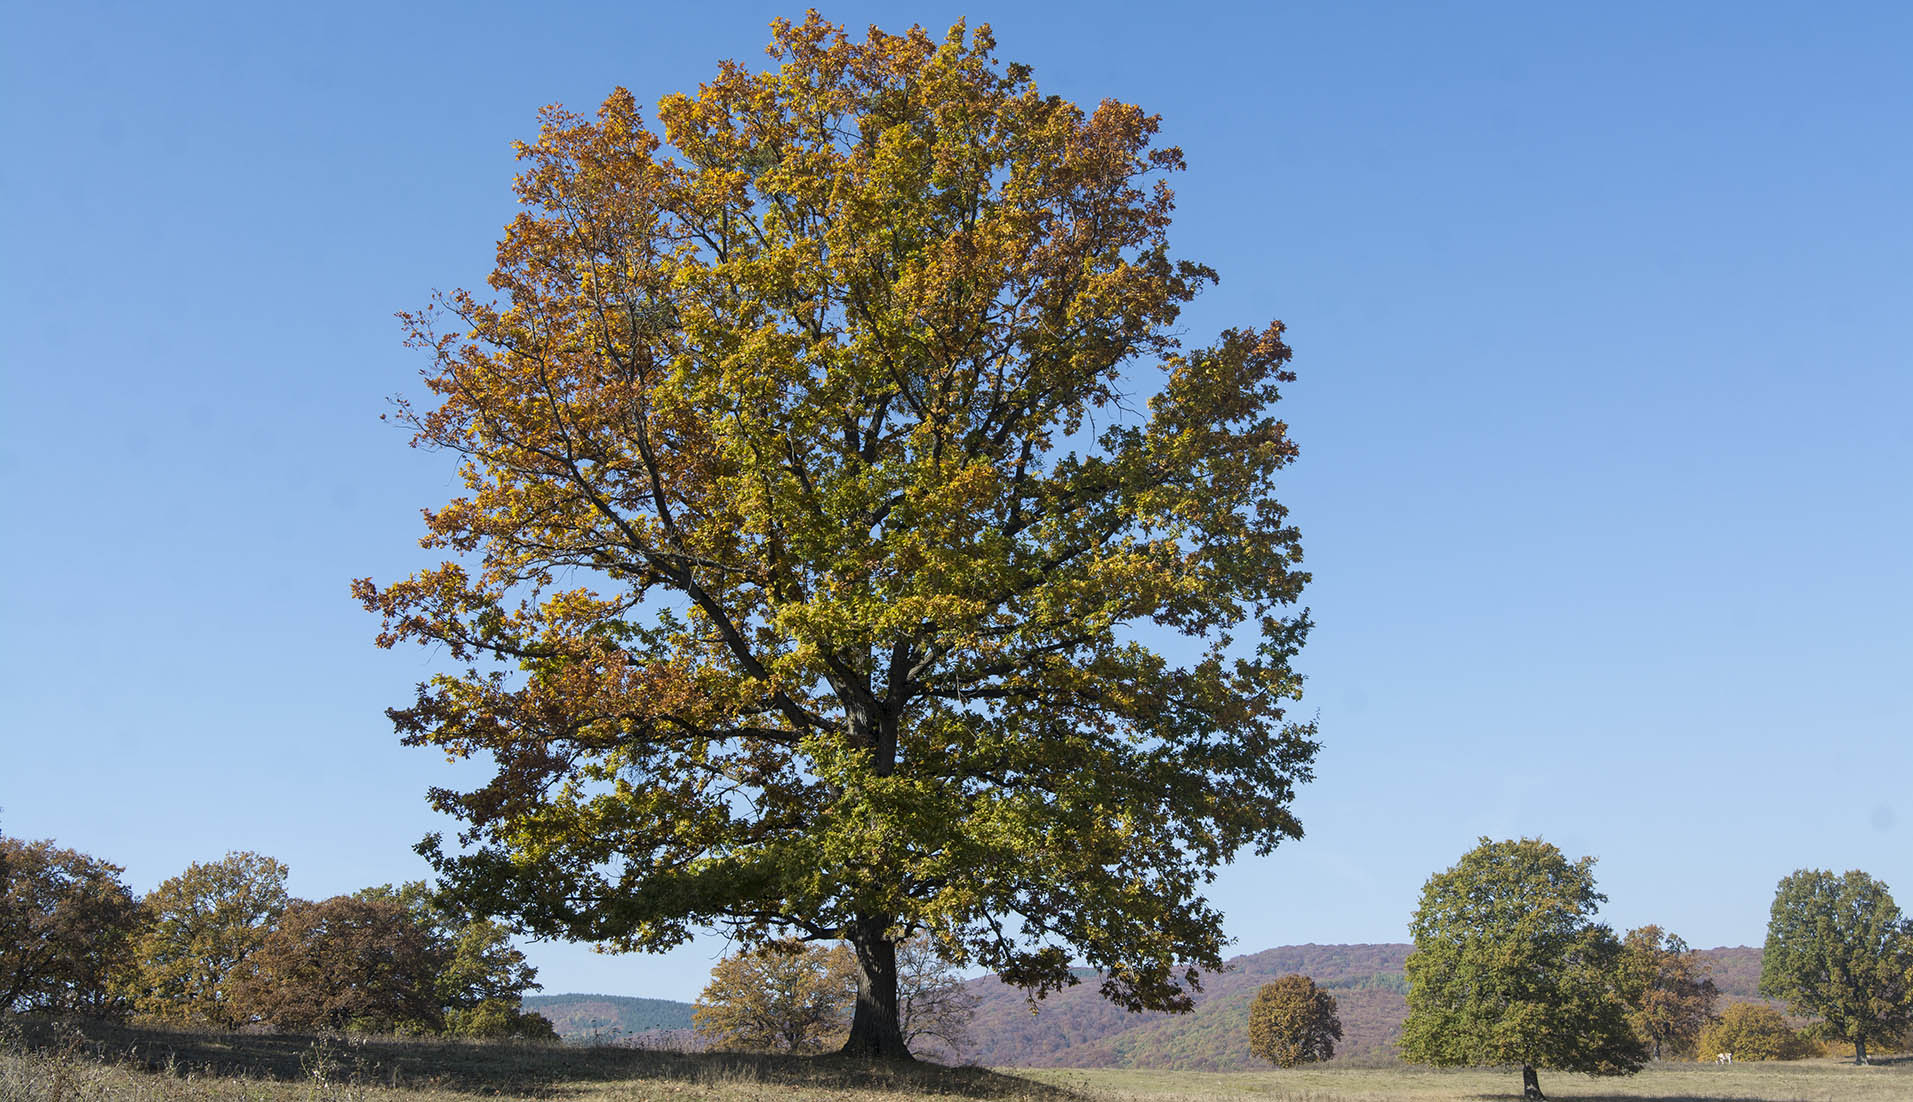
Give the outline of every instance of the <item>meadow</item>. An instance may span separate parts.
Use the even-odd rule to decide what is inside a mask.
[[[0,1026],[0,1102],[170,1102],[187,1099],[255,1102],[444,1102],[475,1098],[531,1098],[595,1102],[660,1099],[732,1102],[884,1102],[927,1097],[993,1099],[1005,1102],[1062,1102],[1097,1099],[1180,1102],[1261,1098],[1270,1102],[1420,1102],[1519,1099],[1519,1075],[1506,1070],[1436,1071],[1406,1067],[1344,1067],[1212,1073],[1143,1069],[1006,1069],[876,1066],[835,1059],[648,1051],[626,1047],[277,1035],[212,1034],[151,1028],[23,1022]],[[1797,1062],[1735,1065],[1656,1064],[1631,1079],[1601,1079],[1544,1073],[1542,1084],[1551,1099],[1659,1102],[1900,1102],[1913,1097],[1913,1058],[1863,1068],[1824,1058]]]

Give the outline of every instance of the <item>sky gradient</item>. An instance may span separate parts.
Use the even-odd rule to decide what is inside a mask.
[[[1031,63],[1040,86],[1084,103],[1113,96],[1163,115],[1162,137],[1186,150],[1172,245],[1223,276],[1184,316],[1193,344],[1224,328],[1287,321],[1298,375],[1281,409],[1303,451],[1280,493],[1304,535],[1315,633],[1299,661],[1324,748],[1297,806],[1307,838],[1224,870],[1213,892],[1243,953],[1285,943],[1402,941],[1423,880],[1485,836],[1540,835],[1597,865],[1614,926],[1657,922],[1698,946],[1760,943],[1775,882],[1798,867],[1868,870],[1913,904],[1913,198],[1913,9],[1903,5],[1005,5],[860,4],[823,9],[851,27],[991,22],[1003,59]],[[709,77],[724,56],[760,65],[768,20],[799,9],[762,5],[170,5],[18,3],[0,28],[6,226],[0,244],[0,454],[9,538],[0,545],[0,831],[58,842],[122,864],[137,891],[234,848],[287,861],[294,893],[311,899],[429,873],[411,843],[451,824],[426,808],[423,790],[476,775],[398,743],[382,713],[433,667],[429,653],[375,649],[376,623],[346,593],[352,577],[396,578],[426,563],[417,511],[457,491],[450,457],[413,451],[378,415],[425,367],[391,317],[444,287],[481,285],[511,206],[512,139],[532,136],[541,104],[589,109],[619,84],[648,104]],[[546,988],[691,999],[724,943],[714,938],[661,957],[603,958],[575,945],[528,945]]]

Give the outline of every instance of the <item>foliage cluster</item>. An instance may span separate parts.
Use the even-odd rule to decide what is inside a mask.
[[[1619,962],[1619,985],[1630,1007],[1629,1020],[1637,1035],[1648,1043],[1653,1059],[1661,1059],[1664,1050],[1671,1054],[1691,1051],[1703,1027],[1712,1020],[1719,990],[1700,958],[1682,939],[1652,924],[1626,933]]]
[[[1335,1044],[1343,1033],[1335,997],[1319,988],[1308,976],[1293,973],[1261,987],[1251,1005],[1248,1029],[1250,1054],[1284,1068],[1332,1058]]]
[[[0,1010],[73,1011],[97,1016],[113,1012],[117,1004],[109,982],[128,963],[131,938],[137,926],[138,911],[134,895],[120,879],[122,868],[46,841],[31,842],[0,836]]]
[[[119,880],[121,868],[51,844],[0,838],[0,1009],[70,1011],[97,1018],[135,1016],[150,1021],[228,1030],[255,1023],[288,1030],[394,1031],[462,1036],[552,1036],[549,1021],[524,1011],[520,1002],[536,976],[500,924],[447,911],[423,883],[380,887],[316,902],[293,899],[286,893],[287,868],[272,858],[236,851],[215,862],[196,863],[139,899]]]
[[[1796,1060],[1820,1054],[1820,1047],[1803,1032],[1792,1027],[1780,1013],[1771,1007],[1757,1003],[1736,1003],[1727,1007],[1718,1018],[1707,1023],[1698,1035],[1695,1058],[1702,1061],[1714,1060],[1718,1054],[1730,1054],[1735,1061]]]

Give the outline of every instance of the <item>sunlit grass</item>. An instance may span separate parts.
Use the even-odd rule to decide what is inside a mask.
[[[28,1021],[0,1026],[0,1102],[167,1102],[204,1099],[237,1102],[442,1102],[474,1098],[534,1098],[592,1102],[663,1099],[727,1102],[882,1102],[937,1096],[1040,1102],[1098,1099],[1179,1102],[1263,1099],[1273,1102],[1429,1102],[1520,1098],[1516,1071],[1437,1071],[1406,1067],[1324,1067],[1232,1073],[1112,1069],[989,1069],[872,1065],[839,1059],[648,1051],[627,1048],[410,1039],[220,1034],[168,1029]],[[1867,1067],[1821,1059],[1788,1063],[1732,1065],[1658,1064],[1633,1077],[1611,1080],[1544,1072],[1541,1084],[1551,1099],[1651,1102],[1902,1102],[1913,1097],[1913,1059]]]

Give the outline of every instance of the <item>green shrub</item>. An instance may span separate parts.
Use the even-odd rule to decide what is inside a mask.
[[[1720,1018],[1703,1029],[1698,1042],[1697,1059],[1710,1062],[1720,1053],[1731,1053],[1736,1061],[1795,1060],[1818,1054],[1819,1046],[1809,1038],[1789,1026],[1781,1014],[1769,1006],[1755,1003],[1738,1003],[1729,1006]]]

